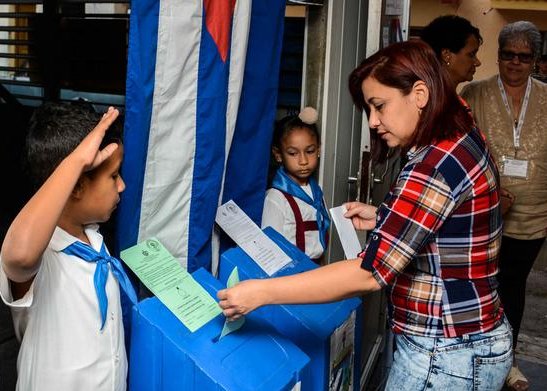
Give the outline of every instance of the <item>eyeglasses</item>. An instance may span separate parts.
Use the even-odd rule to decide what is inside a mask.
[[[500,50],[499,53],[499,58],[504,61],[511,61],[516,57],[518,58],[519,62],[527,64],[531,63],[534,57],[532,53],[516,53],[512,51],[504,50]]]

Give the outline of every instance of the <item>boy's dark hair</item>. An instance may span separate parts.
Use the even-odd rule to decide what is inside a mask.
[[[26,168],[33,185],[37,187],[41,186],[57,167],[80,143],[97,124],[101,118],[100,114],[96,113],[91,105],[85,102],[56,103],[52,102],[47,102],[36,108],[30,120],[26,142]],[[121,143],[121,129],[113,124],[108,130],[102,143],[101,148],[113,142]]]
[[[275,125],[272,143],[272,146],[275,147],[280,148],[282,139],[292,130],[298,128],[304,128],[310,130],[315,136],[319,144],[320,142],[320,138],[318,129],[315,123],[311,124],[304,122],[300,119],[298,115],[289,115],[276,122]]]

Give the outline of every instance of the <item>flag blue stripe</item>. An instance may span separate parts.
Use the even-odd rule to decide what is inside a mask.
[[[284,21],[285,0],[258,1],[254,0],[252,6],[251,21],[242,93],[237,118],[236,127],[227,163],[223,197],[223,202],[233,199],[256,223],[260,224],[267,181],[267,174],[270,157],[270,147],[276,111]]]
[[[126,102],[124,140],[125,159],[122,165],[122,176],[126,184],[126,191],[122,193],[117,216],[117,228],[115,248],[116,253],[136,243],[138,239],[138,234],[145,165],[148,145],[149,129],[151,120],[154,85],[159,13],[160,2],[156,0],[133,0],[131,4],[126,92]]]
[[[188,271],[191,272],[201,267],[211,270],[211,238],[221,186],[224,169],[226,142],[226,115],[228,94],[229,54],[226,63],[222,61],[216,45],[206,27],[204,14],[203,18],[198,73],[198,86],[196,116],[196,140],[188,240]]]

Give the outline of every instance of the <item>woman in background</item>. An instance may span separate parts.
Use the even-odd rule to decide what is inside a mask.
[[[482,43],[482,38],[478,28],[474,27],[467,19],[456,15],[445,15],[436,18],[423,29],[421,36],[422,40],[431,46],[440,61],[448,72],[455,90],[459,83],[472,81],[476,68],[482,64],[477,57],[477,53],[479,48]]]

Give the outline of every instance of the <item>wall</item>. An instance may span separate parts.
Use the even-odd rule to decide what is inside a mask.
[[[479,51],[478,55],[482,64],[477,70],[475,76],[475,80],[479,80],[490,76],[497,73],[497,37],[502,27],[508,23],[520,20],[527,20],[535,24],[541,31],[547,31],[547,11],[536,11],[504,10],[492,9],[490,0],[461,0],[458,5],[441,4],[441,0],[411,0],[410,26],[413,27],[425,26],[433,19],[438,16],[448,14],[456,14],[469,20],[474,26],[478,27],[484,42]]]

